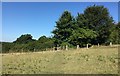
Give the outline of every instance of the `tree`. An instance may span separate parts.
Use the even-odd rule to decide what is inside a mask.
[[[52,48],[54,46],[54,42],[53,39],[45,36],[41,36],[38,40],[36,44],[38,45],[36,46],[40,46],[35,48],[37,49],[45,50],[47,48]]]
[[[94,6],[87,7],[84,12],[84,15],[88,23],[87,22],[87,26],[89,29],[93,29],[92,30],[97,32],[98,34],[97,38],[92,42],[94,43],[102,43],[100,44],[107,42],[108,39],[110,34],[110,29],[113,24],[113,20],[111,16],[109,14],[108,9],[103,6],[99,6],[93,5]]]
[[[32,41],[36,41],[35,40],[31,38],[33,37],[29,34],[24,34],[26,35],[22,35],[18,38],[17,39],[17,40],[12,43],[19,43],[24,44],[28,43]]]
[[[96,33],[96,32],[91,29],[90,29],[86,26],[88,21],[86,19],[84,15],[85,14],[78,14],[78,17],[77,15],[76,19],[72,17],[70,13],[67,11],[65,11],[62,15],[57,23],[56,28],[53,32],[54,34],[54,36],[56,47],[58,43],[60,45],[66,45],[64,44],[76,46],[77,45],[85,46],[87,43],[91,43],[91,40],[89,40],[95,38],[97,34]]]
[[[39,42],[43,43],[49,40],[50,39],[45,36],[41,36],[38,40]]]
[[[73,46],[80,45],[82,47],[87,45],[85,44],[91,44],[91,40],[95,38],[96,38],[97,35],[95,31],[89,29],[79,28],[77,29],[73,31],[72,30],[72,34],[69,39],[71,44],[75,45]]]
[[[9,52],[11,48],[13,48],[14,45],[12,43],[8,42],[2,42],[2,53],[5,53]]]
[[[109,38],[109,42],[111,42],[115,44],[120,44],[120,22],[118,22],[118,23],[113,25],[111,29],[111,33]]]
[[[88,20],[85,16],[84,14],[79,14],[78,12],[78,16],[76,18],[76,27],[75,25],[76,29],[74,31],[73,29],[72,35],[70,39],[73,39],[70,41],[74,42],[74,45],[86,46],[86,44],[91,44],[93,39],[95,39],[97,36],[97,34],[95,30],[94,32],[92,28],[91,30],[88,26]]]
[[[88,23],[88,19],[84,16],[86,15],[78,13],[77,18],[76,16],[76,21],[77,27],[75,28],[82,28],[87,29],[85,28],[89,29],[88,25],[89,27]]]
[[[0,42],[0,53],[2,53],[2,42]]]
[[[120,44],[120,22],[118,22],[117,26],[116,29],[117,27],[118,38],[117,41],[118,39],[118,44]]]
[[[71,15],[71,13],[67,11],[64,11],[62,15],[56,23],[56,29],[51,32],[54,34],[55,44],[56,46],[61,44],[63,42],[68,42],[68,40],[72,33],[71,32],[72,30],[73,18]]]

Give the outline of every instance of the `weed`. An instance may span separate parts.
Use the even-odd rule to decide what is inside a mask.
[[[97,56],[97,57],[99,61],[104,61],[105,63],[105,57],[101,55]]]

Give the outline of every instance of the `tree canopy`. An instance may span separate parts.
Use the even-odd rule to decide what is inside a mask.
[[[36,41],[35,40],[31,38],[33,37],[29,34],[24,34],[26,35],[22,35],[18,38],[17,39],[17,40],[13,42],[15,43],[19,43],[24,44],[28,43],[32,41]]]
[[[85,45],[88,43],[89,44],[95,44],[99,43],[101,44],[108,43],[109,37],[111,33],[111,29],[114,24],[112,17],[109,14],[109,13],[108,9],[103,6],[99,6],[93,5],[94,6],[87,7],[81,15],[79,12],[76,18],[73,17],[69,11],[64,11],[60,18],[59,19],[56,23],[56,28],[57,29],[53,30],[54,37],[56,40],[56,41],[59,45],[65,42],[69,43],[70,44],[75,46],[78,45],[84,46]]]

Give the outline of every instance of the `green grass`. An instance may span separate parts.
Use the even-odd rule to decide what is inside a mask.
[[[75,50],[61,51],[54,52],[50,51],[47,51],[43,53],[42,52],[19,54],[12,54],[2,55],[3,65],[2,73],[5,74],[47,74],[45,73],[54,74],[117,74],[118,72],[118,48],[116,47],[92,47],[94,48],[85,49],[85,48],[77,50],[73,49]]]

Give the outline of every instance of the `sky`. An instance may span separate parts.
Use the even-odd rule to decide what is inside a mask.
[[[120,13],[120,6],[120,2],[118,2],[118,13]],[[120,14],[118,16],[118,20],[120,23]]]
[[[75,17],[76,17],[78,12],[81,13],[83,13],[85,9],[89,6],[91,6],[95,4],[98,5],[102,5],[108,9],[110,13],[110,17],[111,15],[115,21],[116,22],[118,22],[118,3],[116,2],[3,2],[2,5],[2,39],[0,39],[0,41],[9,42],[15,41],[15,40],[23,34],[31,34],[33,37],[33,39],[37,39],[41,36],[46,35],[44,36],[51,37],[49,36],[54,35],[50,32],[54,29],[55,29],[56,22],[64,11],[67,10]]]

